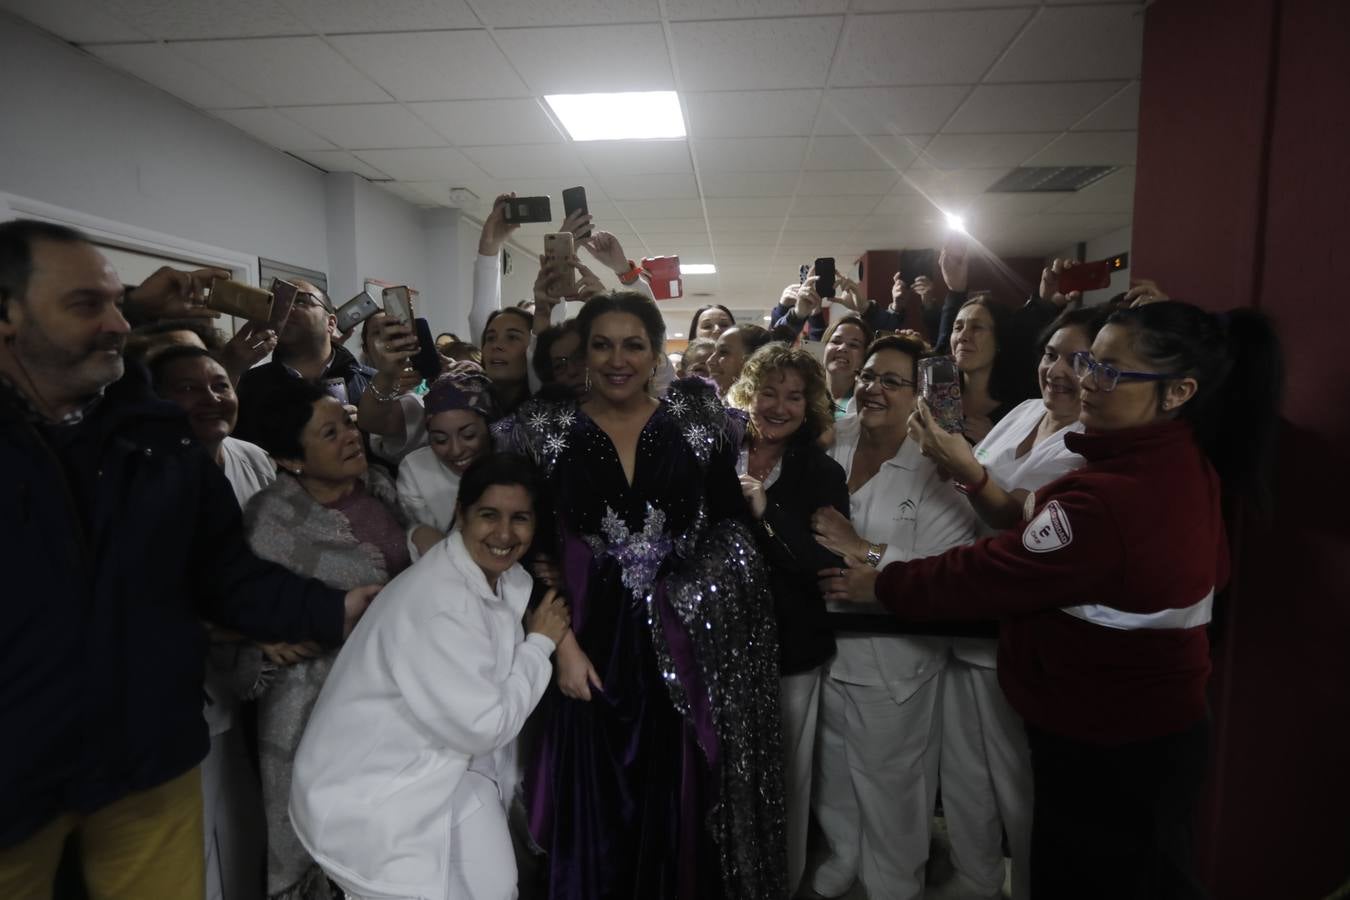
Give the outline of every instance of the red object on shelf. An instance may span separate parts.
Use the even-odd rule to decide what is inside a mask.
[[[648,278],[655,300],[679,299],[684,295],[680,267],[679,256],[663,256],[652,258],[644,258],[640,264]]]

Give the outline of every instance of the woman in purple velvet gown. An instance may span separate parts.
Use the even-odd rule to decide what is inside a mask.
[[[584,402],[533,400],[496,427],[499,443],[531,454],[547,473],[558,568],[573,612],[572,633],[558,646],[556,683],[538,711],[540,735],[525,765],[525,800],[532,838],[547,855],[550,899],[642,898],[646,900],[780,899],[785,895],[781,767],[778,732],[777,647],[764,567],[742,519],[747,515],[734,466],[740,435],[709,383],[696,379],[676,382],[661,402],[645,390],[661,355],[665,328],[654,302],[638,294],[615,293],[591,299],[577,318],[587,358],[589,393]]]

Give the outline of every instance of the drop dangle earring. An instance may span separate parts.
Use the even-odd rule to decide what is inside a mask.
[[[589,367],[585,368],[585,375],[584,386],[587,393],[591,392],[592,387],[591,383],[591,379]]]

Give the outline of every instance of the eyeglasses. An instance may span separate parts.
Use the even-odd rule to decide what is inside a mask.
[[[912,388],[916,387],[916,381],[903,379],[890,375],[879,376],[870,369],[864,369],[857,375],[857,385],[861,388],[867,388],[879,381],[883,390],[887,393],[895,393],[907,387]]]
[[[1104,392],[1113,392],[1121,380],[1132,381],[1161,381],[1178,377],[1170,374],[1121,371],[1112,366],[1096,361],[1088,351],[1079,351],[1070,355],[1074,372],[1080,382],[1090,374],[1094,375],[1097,388]]]
[[[327,309],[327,304],[317,295],[308,291],[301,291],[296,294],[294,302],[295,305]]]

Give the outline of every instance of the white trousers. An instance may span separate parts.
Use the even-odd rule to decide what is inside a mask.
[[[782,677],[780,683],[781,726],[784,748],[785,808],[787,847],[788,896],[793,896],[799,886],[805,867],[814,755],[817,738],[817,725],[822,675],[822,669],[818,667],[809,671]]]
[[[898,703],[891,688],[844,683],[827,676],[823,678],[817,768],[813,807],[831,854],[812,877],[812,889],[828,898],[844,894],[856,878],[861,881],[870,900],[916,900],[923,895],[925,867],[929,853],[930,826],[937,793],[941,720],[940,694],[943,677],[941,670]]]
[[[240,729],[232,728],[211,736],[210,750],[201,767],[205,848],[206,900],[262,900],[266,849],[265,836],[266,832],[259,781],[248,757],[248,750]]]
[[[1029,900],[1029,865],[1033,798],[1029,748],[1023,721],[1008,703],[999,685],[996,670],[954,658],[948,661],[942,692],[942,736],[940,770],[943,810],[950,837],[953,864],[977,898],[999,898],[1004,880],[1002,837],[1006,829],[1012,861],[1013,900]]]
[[[469,770],[461,779],[452,796],[451,807],[461,807],[476,802],[482,805],[450,829],[450,848],[448,858],[448,880],[443,894],[429,897],[425,900],[514,900],[517,896],[517,868],[507,821],[507,812],[495,783],[484,775]],[[343,889],[348,900],[423,900],[419,897],[409,897],[393,894],[362,892],[334,878]]]

